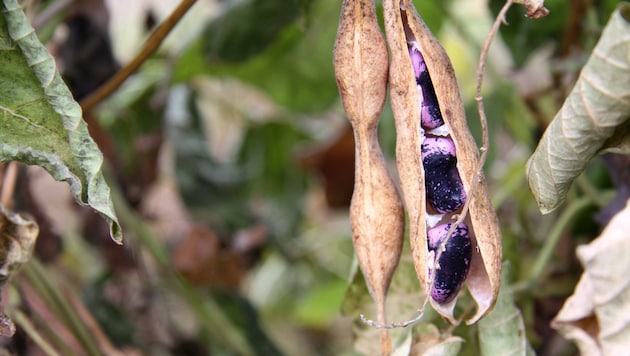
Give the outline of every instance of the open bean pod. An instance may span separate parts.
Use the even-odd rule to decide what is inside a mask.
[[[435,287],[429,272],[434,268],[441,268],[435,258],[435,251],[428,251],[427,230],[438,224],[452,221],[462,212],[461,207],[441,209],[440,197],[434,197],[428,203],[427,184],[431,185],[431,174],[453,175],[452,171],[445,169],[437,173],[428,171],[436,169],[423,167],[422,147],[427,138],[446,137],[452,140],[456,154],[456,172],[464,189],[459,195],[462,200],[470,199],[468,215],[466,219],[472,254],[469,269],[464,282],[477,305],[477,311],[466,323],[474,323],[490,311],[495,304],[499,289],[502,257],[500,231],[497,217],[491,205],[483,173],[479,172],[478,181],[473,192],[470,186],[477,173],[479,161],[479,151],[467,125],[463,105],[454,73],[449,57],[419,16],[410,0],[383,0],[386,36],[391,55],[389,74],[389,83],[392,109],[396,120],[397,134],[396,157],[405,204],[409,217],[410,240],[416,272],[423,287],[431,295]],[[455,322],[453,311],[457,295],[442,299],[429,298],[434,309],[451,322]],[[430,79],[443,125],[439,125],[439,119],[431,111],[435,112],[436,108],[426,80]],[[452,177],[452,186],[457,187],[457,177]]]

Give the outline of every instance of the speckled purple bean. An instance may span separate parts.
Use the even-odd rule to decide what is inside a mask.
[[[445,249],[440,256],[438,263],[440,268],[436,270],[431,296],[437,302],[441,304],[447,303],[453,300],[458,293],[467,276],[472,256],[472,249],[468,226],[464,223],[459,224],[446,244]],[[430,251],[437,251],[440,245],[445,238],[452,224],[450,223],[440,225],[428,230],[427,234],[428,246]]]
[[[424,61],[424,59],[422,55],[416,46],[412,45],[408,47],[409,54],[412,62],[412,63],[416,80],[420,77],[420,73],[427,70],[426,69],[426,65]]]
[[[418,48],[413,45],[408,48],[413,67],[417,85],[421,88],[422,102],[420,117],[421,124],[424,129],[431,130],[444,124],[439,105],[432,82],[423,57]]]
[[[466,194],[456,166],[457,161],[454,143],[449,137],[426,137],[421,147],[422,158],[425,174],[425,183],[427,199],[431,206],[439,213],[450,213],[454,212],[463,206],[466,200]]]

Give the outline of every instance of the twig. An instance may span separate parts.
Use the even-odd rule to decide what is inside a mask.
[[[159,47],[164,39],[171,31],[181,19],[188,10],[195,4],[196,0],[182,0],[178,6],[155,30],[147,40],[142,50],[138,53],[134,59],[123,68],[112,78],[80,102],[81,107],[85,113],[89,112],[99,103],[121,86],[123,82],[143,64]]]
[[[15,189],[17,179],[18,167],[17,162],[9,162],[6,167],[2,181],[0,192],[0,204],[5,207],[10,208],[10,207]]]
[[[31,338],[35,345],[37,345],[42,353],[48,356],[59,356],[60,354],[54,348],[39,332],[36,327],[26,315],[26,314],[19,310],[20,309],[15,309],[10,315],[21,328],[25,334]]]
[[[64,293],[70,304],[75,310],[77,314],[84,324],[86,329],[92,334],[99,349],[104,354],[112,356],[122,356],[123,354],[120,350],[116,349],[93,316],[80,299],[71,291],[67,288],[65,288]]]
[[[536,285],[541,277],[553,255],[557,245],[571,221],[584,209],[593,204],[592,200],[588,197],[582,197],[568,206],[559,217],[556,221],[548,235],[543,246],[530,271],[530,273],[526,280],[513,285],[510,289],[514,292],[519,292],[526,289],[530,289]]]
[[[416,323],[424,317],[424,312],[426,304],[426,298],[424,305],[418,311],[419,314],[416,318],[402,322],[394,322],[390,324],[386,324],[382,323],[366,318],[364,314],[361,314],[360,317],[361,321],[367,325],[381,329],[386,329],[403,328]]]

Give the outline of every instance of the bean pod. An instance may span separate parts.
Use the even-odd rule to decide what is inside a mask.
[[[401,199],[392,179],[389,175],[384,158],[379,145],[377,131],[379,118],[385,101],[388,70],[388,54],[385,41],[378,24],[373,0],[344,0],[334,51],[334,65],[337,82],[343,105],[353,129],[355,144],[355,183],[350,209],[350,216],[355,254],[369,291],[376,304],[377,321],[382,324],[386,323],[385,299],[394,271],[397,267],[402,249],[404,229],[404,213]],[[381,329],[381,353],[388,356],[391,351],[391,340],[386,329]]]
[[[397,137],[396,155],[401,186],[408,215],[410,243],[416,272],[421,284],[429,295],[433,294],[434,285],[430,267],[441,262],[434,260],[436,253],[429,250],[427,232],[437,224],[451,222],[463,213],[461,203],[469,201],[466,220],[471,251],[467,277],[463,282],[477,305],[477,312],[466,322],[474,323],[489,312],[495,304],[499,289],[501,270],[501,237],[497,217],[492,207],[483,173],[479,169],[479,150],[469,130],[453,67],[447,54],[417,13],[412,0],[383,0],[385,31],[390,52],[389,83],[390,100],[396,124]],[[447,303],[440,302],[440,298],[429,298],[432,307],[441,315],[455,324],[454,310],[457,293],[453,292]],[[434,158],[443,167],[435,170],[429,158],[424,165],[423,160],[433,155],[432,145],[447,146],[438,142],[430,142],[436,138],[446,138],[452,141],[453,150],[447,150]],[[429,197],[431,188],[440,186],[446,182],[450,187],[442,197]],[[457,203],[441,204],[445,196]],[[460,179],[454,178],[455,170]]]

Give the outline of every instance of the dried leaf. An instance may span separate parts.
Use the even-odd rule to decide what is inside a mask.
[[[354,177],[353,173],[355,161],[354,152],[355,148],[353,132],[349,126],[343,126],[338,133],[326,141],[320,142],[315,146],[304,151],[300,155],[300,162],[303,167],[315,171],[323,178],[325,191],[325,196],[329,207],[346,207],[350,204],[352,193],[354,186]]]
[[[0,288],[2,288],[13,274],[20,266],[28,261],[31,257],[36,240],[39,233],[39,228],[36,222],[31,219],[7,210],[0,204]],[[12,336],[15,332],[15,326],[10,318],[0,311],[0,336]]]
[[[551,212],[564,202],[568,190],[572,182],[585,168],[588,162],[604,148],[609,148],[616,143],[621,146],[627,141],[627,131],[626,122],[630,114],[630,59],[630,4],[622,3],[613,14],[590,58],[582,71],[576,84],[560,110],[547,129],[527,165],[527,175],[531,189],[543,214]]]
[[[7,337],[12,337],[15,333],[16,329],[15,325],[11,319],[6,315],[4,313],[0,313],[0,336]]]
[[[7,210],[0,204],[0,286],[1,288],[19,266],[27,262],[30,258],[39,232],[39,228],[36,222],[26,217]]]
[[[194,285],[199,285],[208,284],[236,290],[240,284],[247,268],[239,254],[231,250],[221,248],[221,242],[214,232],[210,229],[202,226],[193,226],[182,241],[173,252],[171,263],[174,269],[181,274]]]
[[[618,355],[627,354],[630,344],[630,280],[627,272],[630,268],[630,261],[627,257],[630,253],[630,240],[627,235],[630,230],[630,200],[625,208],[614,217],[599,237],[587,245],[578,247],[577,255],[585,270],[573,294],[565,303],[561,310],[552,322],[552,326],[557,329],[566,337],[576,342],[583,355]]]
[[[39,41],[20,6],[16,0],[4,0],[0,20],[0,60],[4,65],[0,69],[0,130],[0,161],[15,160],[29,164],[43,166],[55,179],[68,182],[75,198],[79,203],[90,206],[104,217],[110,224],[110,235],[119,244],[122,239],[122,232],[114,212],[109,190],[102,173],[103,156],[89,134],[79,106],[62,80],[56,68],[54,60]]]
[[[538,19],[546,16],[549,14],[549,10],[544,7],[544,0],[518,0],[514,2],[521,4],[527,8],[527,17],[534,19]]]

